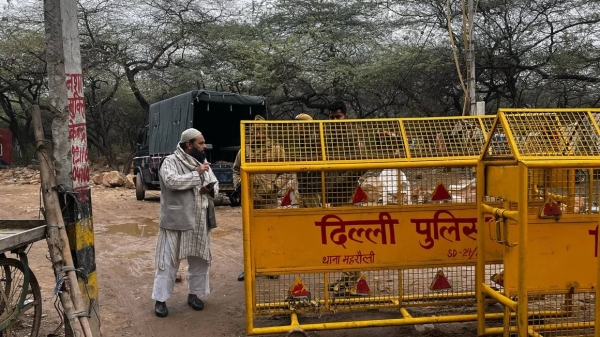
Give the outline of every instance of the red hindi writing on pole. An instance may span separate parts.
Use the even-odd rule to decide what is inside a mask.
[[[73,188],[76,189],[81,186],[86,186],[89,182],[89,166],[85,165],[86,166],[73,166],[72,175],[72,179],[74,184]]]
[[[85,163],[87,166],[88,160],[88,148],[86,147],[77,146],[73,145],[71,150],[73,159],[72,160],[74,166],[81,166],[77,164]]]
[[[79,93],[79,94],[83,93],[83,78],[82,74],[66,74],[66,88],[69,94],[70,93]]]
[[[82,142],[86,142],[86,127],[85,123],[81,123],[79,124],[73,124],[69,125],[69,139],[73,141],[74,140],[78,140]]]

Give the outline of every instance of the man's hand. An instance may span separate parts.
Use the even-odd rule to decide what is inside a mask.
[[[202,174],[208,171],[210,167],[210,163],[204,163],[202,164],[196,168],[196,171],[200,174]]]
[[[214,185],[211,185],[207,186],[202,186],[201,189],[201,193],[206,194],[210,194],[214,192]]]

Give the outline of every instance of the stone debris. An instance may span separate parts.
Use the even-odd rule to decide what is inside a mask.
[[[31,165],[27,167],[14,167],[10,168],[0,169],[0,182],[7,184],[39,184],[41,180],[39,169],[39,167],[35,165]]]
[[[0,184],[41,184],[41,178],[38,165],[30,165],[26,167],[6,167],[0,168]],[[94,185],[98,187],[109,187],[107,188],[124,187],[130,189],[134,189],[135,187],[133,180],[135,176],[131,174],[127,175],[117,171],[111,171],[92,174],[90,180],[90,185]]]

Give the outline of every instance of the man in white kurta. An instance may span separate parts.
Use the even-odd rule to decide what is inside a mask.
[[[188,283],[189,293],[187,302],[195,310],[202,310],[205,304],[198,297],[208,295],[210,291],[209,282],[209,268],[211,260],[210,241],[210,230],[207,221],[207,209],[210,196],[218,193],[218,182],[209,165],[204,159],[205,140],[200,132],[194,128],[183,131],[175,153],[165,158],[159,170],[161,190],[161,212],[159,222],[159,232],[156,251],[156,270],[152,295],[152,299],[156,301],[155,306],[155,312],[158,317],[165,317],[169,314],[165,301],[170,298],[173,292],[177,270],[182,259],[188,259]]]

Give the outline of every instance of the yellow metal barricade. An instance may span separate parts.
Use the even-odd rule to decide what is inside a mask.
[[[247,329],[248,334],[280,333],[295,330],[320,330],[444,322],[475,321],[475,267],[478,254],[476,188],[475,168],[486,137],[492,125],[493,117],[459,117],[455,118],[352,120],[336,121],[264,121],[242,122],[242,193]],[[484,259],[486,280],[501,273],[502,247],[487,250]],[[400,313],[397,317],[385,319],[374,317],[371,310],[360,320],[344,317],[343,311],[365,311],[370,309],[392,309]],[[406,308],[449,305],[472,304],[474,309],[465,315],[464,307],[444,310],[445,315],[415,308],[418,317],[412,317]],[[278,320],[264,320],[260,316],[291,314],[291,324],[277,325]],[[487,319],[502,319],[502,313],[486,314]],[[490,281],[488,286],[502,289]],[[321,316],[337,312],[336,316]]]
[[[503,250],[504,271],[492,278],[502,286],[502,291],[490,288],[486,261],[480,255],[477,269],[478,335],[502,334],[506,336],[600,336],[600,329],[594,329],[598,321],[596,287],[598,275],[598,193],[597,175],[600,168],[600,131],[594,117],[600,109],[507,109],[499,111],[478,166],[479,231],[478,242],[480,252],[496,251],[500,246]],[[484,299],[491,296],[504,305],[504,321],[502,327],[486,322]],[[489,200],[502,201],[500,208],[489,204]],[[493,217],[491,222],[484,218]]]

